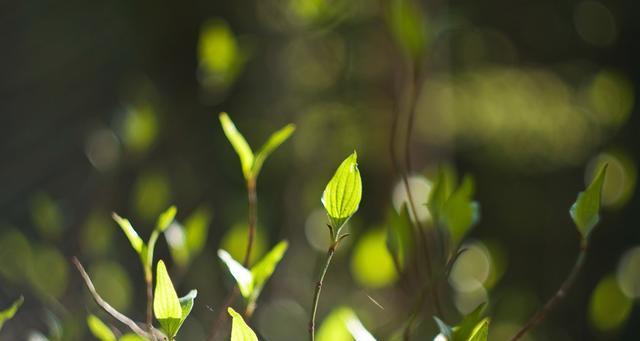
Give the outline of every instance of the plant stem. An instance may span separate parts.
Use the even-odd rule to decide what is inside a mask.
[[[588,243],[587,239],[581,239],[580,250],[575,263],[567,277],[556,292],[546,303],[542,308],[537,311],[517,333],[510,341],[515,341],[519,339],[532,329],[538,326],[561,300],[565,297],[575,281],[583,266],[585,261],[588,247]]]
[[[222,323],[228,315],[227,309],[233,302],[240,293],[237,284],[232,291],[228,295],[224,303],[212,325],[209,336],[208,341],[214,341],[217,333]]]
[[[325,276],[327,272],[334,254],[338,243],[339,239],[336,239],[330,247],[327,253],[327,257],[322,271],[319,279],[316,285],[313,299],[312,304],[312,311],[309,323],[309,328],[310,340],[313,341],[315,340],[315,324],[319,300]]]
[[[153,293],[152,274],[151,269],[145,267],[145,274],[146,292],[147,300],[146,319],[147,329],[152,335],[153,325],[152,327],[153,319],[152,307],[153,303]]]
[[[250,259],[255,237],[257,220],[257,202],[256,183],[256,179],[252,177],[247,180],[248,209],[248,240],[247,247],[243,263],[243,267],[249,267]]]

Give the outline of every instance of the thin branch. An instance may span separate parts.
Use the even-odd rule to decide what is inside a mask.
[[[561,300],[565,297],[575,281],[583,266],[585,261],[588,247],[588,242],[586,239],[582,239],[580,246],[580,251],[575,263],[567,277],[560,287],[541,309],[537,311],[517,333],[510,341],[515,341],[519,339],[532,329],[538,326]]]
[[[247,182],[248,208],[248,240],[247,247],[243,263],[244,268],[250,266],[250,259],[255,237],[257,221],[257,203],[256,182],[255,178],[250,178]]]
[[[318,282],[316,284],[314,295],[312,303],[312,312],[309,323],[309,330],[310,340],[313,341],[315,340],[315,324],[319,300],[325,276],[327,272],[339,241],[339,239],[333,242],[328,251],[326,260]]]
[[[162,339],[167,337],[155,328],[152,333],[150,333],[144,330],[134,321],[118,311],[105,301],[97,292],[89,276],[80,262],[76,257],[72,257],[72,262],[80,273],[84,281],[87,288],[91,294],[95,302],[107,313],[117,320],[126,325],[134,332],[138,335],[148,340],[154,340],[160,335]]]

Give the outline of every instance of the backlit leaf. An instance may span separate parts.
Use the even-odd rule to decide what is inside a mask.
[[[192,290],[186,295],[178,299],[181,307],[182,312],[182,316],[180,322],[180,326],[179,324],[178,329],[186,319],[190,313],[193,307],[195,298],[197,297],[198,291],[194,289],[195,290]]]
[[[476,326],[467,340],[468,341],[486,341],[488,337],[489,322],[489,318],[485,318]]]
[[[171,280],[167,272],[164,262],[160,260],[157,265],[156,278],[156,284],[154,296],[154,301],[153,305],[154,313],[162,328],[171,339],[175,336],[181,323],[183,311],[178,297]]]
[[[358,209],[361,200],[362,190],[362,182],[357,163],[357,154],[355,151],[343,161],[326,187],[323,193],[322,202],[332,223],[332,227],[339,232],[340,229],[346,222]]]
[[[252,176],[257,177],[259,173],[264,162],[271,153],[283,143],[288,139],[295,129],[295,124],[289,124],[272,134],[269,138],[261,148],[256,154],[252,168]]]
[[[129,240],[132,246],[137,253],[141,254],[144,243],[137,233],[128,220],[121,217],[113,212],[112,217],[121,228]]]
[[[280,242],[257,263],[251,268],[251,272],[253,280],[253,288],[252,299],[256,300],[266,282],[272,275],[276,267],[281,260],[288,247],[288,242],[284,240]]]
[[[250,327],[246,324],[241,315],[236,312],[233,308],[229,307],[228,312],[232,318],[232,322],[231,341],[259,341],[256,335]]]
[[[607,168],[607,164],[605,164],[599,171],[596,176],[586,190],[579,193],[575,203],[572,206],[570,210],[570,214],[579,231],[584,239],[587,239],[595,226],[599,221],[600,217],[599,213],[600,209],[602,189]]]
[[[175,206],[171,206],[158,217],[156,225],[156,229],[160,231],[160,232],[164,232],[168,226],[172,223],[175,218],[177,212],[177,208]]]
[[[252,173],[251,172],[254,162],[254,155],[250,147],[244,137],[243,137],[227,114],[223,112],[219,116],[220,121],[226,136],[234,148],[240,159],[241,165],[245,179],[249,179]]]
[[[87,317],[87,324],[93,336],[102,341],[113,341],[117,340],[117,339],[112,330],[105,324],[99,318],[92,314]]]
[[[220,259],[224,262],[227,267],[229,271],[236,281],[243,297],[248,298],[250,297],[253,290],[253,277],[252,273],[238,262],[232,258],[230,254],[224,250],[218,250],[218,255]]]
[[[6,321],[12,319],[15,315],[15,314],[24,302],[24,297],[21,296],[21,297],[16,300],[10,307],[2,311],[0,311],[0,331]]]

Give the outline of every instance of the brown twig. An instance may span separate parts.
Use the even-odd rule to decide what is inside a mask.
[[[575,263],[567,277],[556,292],[546,303],[542,308],[538,310],[516,334],[510,341],[515,341],[519,339],[532,329],[538,326],[561,300],[565,297],[575,281],[583,266],[585,261],[588,247],[588,243],[587,239],[582,239],[580,246],[580,251]]]
[[[72,262],[80,273],[84,281],[87,288],[91,294],[95,302],[107,313],[114,318],[127,326],[138,335],[148,340],[155,340],[159,337],[162,339],[166,338],[165,334],[154,328],[151,333],[144,330],[134,321],[114,308],[101,297],[97,292],[89,276],[80,262],[76,257],[72,257]]]
[[[310,340],[313,341],[315,340],[315,324],[319,300],[325,276],[327,272],[336,249],[342,237],[338,237],[332,243],[328,250],[326,260],[322,271],[318,281],[316,284],[314,295],[312,303],[312,311],[309,323],[309,330]]]

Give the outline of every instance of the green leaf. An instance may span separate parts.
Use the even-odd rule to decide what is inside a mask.
[[[87,315],[87,324],[93,336],[102,341],[116,341],[117,339],[112,330],[97,317],[93,314]]]
[[[482,316],[486,307],[486,303],[484,303],[479,305],[476,309],[464,317],[462,321],[458,325],[452,329],[453,331],[453,336],[452,341],[469,341],[472,336],[475,332],[478,325],[482,323]]]
[[[250,147],[245,139],[235,126],[229,117],[228,114],[223,112],[219,116],[222,127],[227,138],[230,142],[238,155],[240,159],[241,165],[245,179],[251,178],[252,172],[251,173],[254,161],[254,155]]]
[[[440,334],[446,338],[446,340],[452,340],[453,338],[453,331],[451,327],[444,322],[435,316],[433,317],[440,331]]]
[[[233,259],[229,253],[224,250],[220,249],[218,253],[219,258],[224,262],[227,267],[229,271],[236,281],[239,287],[241,293],[243,297],[248,298],[251,296],[253,289],[253,276],[250,270],[243,267],[240,263]]]
[[[450,170],[451,169],[440,168],[432,190],[428,199],[427,206],[433,219],[436,223],[440,223],[440,219],[445,205],[451,194],[455,185],[455,179],[452,179],[453,175]]]
[[[161,260],[157,263],[156,278],[156,284],[154,296],[154,303],[153,305],[154,313],[162,328],[171,340],[176,335],[181,323],[183,311],[176,292],[166,269],[165,263]]]
[[[137,233],[128,220],[121,217],[114,212],[112,215],[113,218],[116,222],[121,228],[129,240],[134,250],[141,256],[144,243]]]
[[[24,302],[24,298],[25,297],[21,296],[8,308],[2,311],[0,311],[0,331],[2,328],[4,323],[9,320],[13,318],[15,314]]]
[[[344,321],[347,329],[355,341],[377,341],[374,337],[364,326],[353,310],[349,309],[349,313],[344,316],[345,320]]]
[[[391,27],[391,31],[396,41],[407,55],[417,61],[423,55],[427,45],[428,37],[426,27],[426,20],[423,9],[417,6],[414,1],[406,0],[394,0],[390,2],[390,8],[389,23]]]
[[[142,256],[141,258],[144,265],[146,271],[150,272],[153,262],[153,256],[156,243],[160,232],[157,230],[153,230],[147,245],[143,245],[142,252]]]
[[[177,212],[177,208],[175,206],[171,206],[158,217],[156,225],[156,230],[163,232],[167,229],[174,220]]]
[[[331,221],[333,229],[338,231],[333,235],[337,238],[341,228],[346,222],[358,209],[361,200],[362,192],[362,182],[357,164],[357,153],[354,151],[351,155],[344,160],[338,168],[334,175],[327,185],[323,193],[322,202]]]
[[[136,334],[132,333],[128,333],[120,337],[119,341],[148,341],[144,339]]]
[[[586,190],[579,193],[577,199],[570,209],[570,214],[578,230],[581,234],[583,239],[587,239],[593,229],[598,223],[600,218],[599,214],[601,202],[601,194],[604,181],[608,164],[604,164]]]
[[[251,272],[253,280],[253,291],[251,295],[252,300],[256,300],[260,293],[266,282],[272,275],[277,265],[281,260],[288,247],[288,242],[284,240],[280,242],[257,263],[251,268]]]
[[[442,210],[442,218],[443,223],[450,232],[453,245],[457,245],[471,228],[479,219],[479,204],[472,200],[473,190],[473,182],[471,176],[465,176],[463,182],[447,200]]]
[[[414,247],[412,232],[412,227],[407,205],[403,205],[399,214],[392,209],[387,220],[387,237],[386,244],[389,251],[398,262],[400,267],[404,267],[408,262],[412,254],[412,251]]]
[[[197,297],[198,291],[194,289],[195,290],[192,290],[186,295],[178,299],[181,307],[182,312],[182,316],[178,328],[180,328],[183,323],[189,315],[193,307],[195,298]]]
[[[291,134],[295,131],[295,124],[289,124],[272,134],[266,142],[257,153],[254,160],[252,168],[252,176],[257,177],[259,173],[264,162],[271,153],[289,138]]]
[[[468,341],[487,341],[488,335],[489,323],[489,319],[485,318],[477,325],[476,326],[467,340]]]
[[[232,318],[232,322],[231,341],[259,341],[256,335],[250,327],[246,324],[241,315],[236,312],[233,308],[229,307],[228,312]]]

